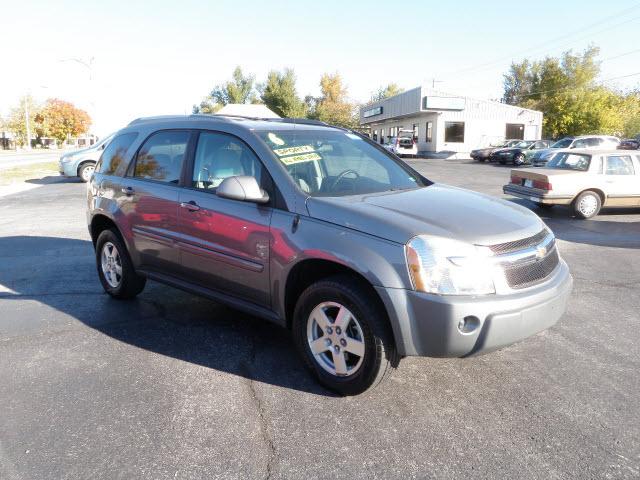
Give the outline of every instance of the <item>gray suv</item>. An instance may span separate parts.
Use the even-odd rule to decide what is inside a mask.
[[[406,356],[464,357],[504,347],[554,325],[563,314],[573,280],[558,251],[553,234],[531,210],[499,199],[429,181],[391,153],[358,133],[308,120],[283,119],[269,120],[222,116],[196,115],[137,119],[116,134],[103,153],[89,184],[87,221],[95,248],[98,274],[105,291],[117,299],[130,299],[142,291],[148,278],[219,301],[290,329],[301,358],[324,386],[343,394],[357,394],[376,384]]]

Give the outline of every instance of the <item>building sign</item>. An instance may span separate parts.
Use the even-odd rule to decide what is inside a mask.
[[[423,109],[428,110],[464,110],[465,106],[465,98],[461,97],[453,97],[431,96],[425,96],[423,99]]]
[[[382,114],[383,112],[383,108],[384,107],[380,106],[379,107],[375,107],[364,111],[363,113],[363,117],[366,118]]]

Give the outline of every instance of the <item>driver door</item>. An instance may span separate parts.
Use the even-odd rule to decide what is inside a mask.
[[[182,270],[189,281],[247,300],[262,306],[270,306],[269,276],[271,203],[264,205],[218,197],[215,192],[221,181],[230,176],[253,175],[273,199],[269,176],[254,152],[239,138],[225,133],[208,131],[199,133],[189,183],[180,192],[178,214],[179,246]]]

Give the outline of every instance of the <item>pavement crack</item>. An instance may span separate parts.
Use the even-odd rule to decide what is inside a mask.
[[[257,342],[255,336],[251,335],[252,341],[252,345],[248,360],[243,362],[243,368],[251,399],[256,409],[260,426],[262,440],[268,452],[268,456],[265,475],[265,480],[271,479],[278,456],[274,441],[270,431],[268,418],[264,403],[256,388],[251,372],[251,368],[255,362],[257,350]]]

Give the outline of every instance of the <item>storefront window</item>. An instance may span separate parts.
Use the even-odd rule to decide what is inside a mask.
[[[431,143],[433,141],[432,136],[432,126],[433,122],[430,121],[426,123],[426,135],[425,140],[427,143]]]
[[[456,143],[464,143],[464,138],[465,122],[445,122],[445,142]]]
[[[418,140],[418,124],[413,124],[412,126],[413,134],[413,138],[414,142],[417,142]]]

